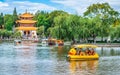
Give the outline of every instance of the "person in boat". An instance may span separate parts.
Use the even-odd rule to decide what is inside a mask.
[[[80,56],[84,56],[86,54],[84,52],[80,52]]]
[[[77,50],[77,55],[80,55],[81,51],[82,53],[82,48],[79,48],[78,52]]]
[[[83,56],[84,54],[84,52],[82,52],[82,48],[81,48],[77,51],[77,55]]]
[[[71,50],[70,48],[69,55],[76,55],[77,51],[76,53],[76,48],[72,48]]]
[[[93,48],[92,48],[90,53],[92,54],[90,55],[95,55],[95,52]]]
[[[91,55],[91,52],[88,47],[85,51],[85,55]]]

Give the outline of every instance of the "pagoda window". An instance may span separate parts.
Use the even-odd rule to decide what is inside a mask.
[[[23,19],[24,19],[24,17],[20,18]]]
[[[24,18],[27,20],[29,18]]]

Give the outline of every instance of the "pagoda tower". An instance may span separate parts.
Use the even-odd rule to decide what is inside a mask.
[[[37,29],[35,26],[36,22],[37,21],[33,20],[33,15],[29,13],[26,11],[26,12],[19,16],[19,20],[16,21],[17,25],[16,30],[19,30],[21,32],[22,38],[27,39],[36,39],[37,37],[36,31]]]

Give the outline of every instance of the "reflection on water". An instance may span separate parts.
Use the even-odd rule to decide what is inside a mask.
[[[0,46],[0,75],[119,75],[120,73],[120,52],[120,47],[109,47],[97,48],[96,50],[99,54],[100,55],[100,59],[98,60],[80,61],[67,61],[66,58],[68,52],[70,48],[70,46],[61,46],[57,47],[53,46],[42,47],[37,44],[38,43],[26,42],[27,41],[23,42],[21,46],[14,46],[14,43],[6,42],[1,43]]]
[[[33,48],[28,49],[30,48],[22,48],[24,49],[20,49],[22,51],[19,51],[19,49],[18,50],[16,53],[18,54],[16,56],[17,60],[16,58],[18,65],[18,74],[23,75],[33,75],[35,70],[35,66],[36,67],[34,63],[32,62],[37,60],[35,58],[36,52],[37,51]],[[26,43],[26,45],[27,45],[27,44]]]
[[[36,50],[35,49],[35,44],[33,45],[28,42],[27,44],[27,42],[23,42],[22,45],[24,45],[20,47],[22,48],[17,48],[16,51],[16,59],[18,67],[17,69],[17,73],[21,75],[33,75],[35,70],[35,64],[31,61],[35,61]],[[31,46],[33,47],[30,47]]]
[[[120,47],[100,47],[97,49],[97,53],[98,52],[100,56],[120,56]]]
[[[98,64],[98,60],[91,60],[87,61],[70,61],[70,66],[69,64],[70,68],[69,66],[71,73],[71,75],[76,75],[83,74],[84,75],[85,74],[94,75],[97,69]]]
[[[7,44],[6,42],[1,48],[2,50],[0,51],[1,53],[0,52],[1,58],[0,56],[0,61],[2,60],[2,62],[0,62],[0,68],[1,66],[2,68],[0,70],[0,75],[33,75],[35,74],[34,70],[35,72],[35,67],[36,67],[33,61],[36,61],[35,57],[36,53],[36,48],[35,50],[36,44],[31,44],[28,42],[27,44],[26,42],[24,43],[20,46],[21,45],[17,46],[13,46],[15,45],[12,43],[10,45],[6,46]],[[31,46],[33,47],[30,47]]]

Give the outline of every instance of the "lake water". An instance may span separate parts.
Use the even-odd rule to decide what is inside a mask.
[[[100,59],[99,60],[83,61],[67,61],[66,58],[68,52],[70,48],[70,46],[58,47],[52,46],[46,47],[42,47],[38,44],[40,43],[31,43],[25,42],[23,45],[19,46],[14,46],[14,43],[10,42],[4,42],[0,43],[0,75],[120,75],[120,47],[104,47],[102,48],[100,47],[95,50],[99,53],[100,57]]]

